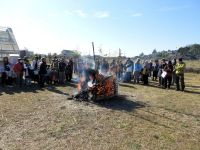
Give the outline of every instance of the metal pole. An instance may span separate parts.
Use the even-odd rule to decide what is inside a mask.
[[[94,64],[95,66],[94,66],[96,70],[96,63],[95,60],[96,62],[95,53],[94,46],[94,42],[92,42],[93,54],[94,60]]]

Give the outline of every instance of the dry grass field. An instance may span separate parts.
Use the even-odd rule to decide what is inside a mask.
[[[194,61],[191,60],[189,61],[185,61],[186,63],[187,68],[194,68],[195,69],[200,68],[200,60],[192,60]]]
[[[153,82],[148,86],[129,84],[120,84],[120,96],[109,100],[105,100],[94,103],[86,102],[81,102],[68,99],[75,88],[74,84],[61,87],[46,87],[43,91],[35,88],[18,90],[20,89],[6,88],[0,90],[0,149],[5,150],[67,150],[77,150],[81,149],[86,150],[138,150],[142,149],[155,150],[167,149],[174,150],[200,150],[200,74],[186,74],[186,92],[177,92],[174,90],[165,90],[158,88],[157,83]]]

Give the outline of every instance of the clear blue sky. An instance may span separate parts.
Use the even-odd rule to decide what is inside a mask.
[[[118,55],[118,49],[121,48],[123,53],[129,56],[134,56],[143,52],[147,54],[152,52],[153,49],[162,50],[175,49],[178,47],[188,45],[186,44],[200,43],[200,8],[200,0],[0,0],[0,26],[7,26],[12,27],[19,45],[19,47],[23,49],[25,47],[36,52],[44,53],[53,52],[59,52],[63,49],[79,49],[83,54],[92,53],[92,49],[91,42],[94,41],[96,50],[97,52],[100,47],[104,54],[109,53],[112,55]]]

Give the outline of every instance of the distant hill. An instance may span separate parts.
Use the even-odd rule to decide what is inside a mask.
[[[155,49],[156,50],[153,50],[152,54],[146,55],[143,53],[142,53],[138,56],[134,57],[134,59],[138,58],[138,57],[144,60],[146,60],[153,59],[153,60],[157,59],[161,59],[163,58],[168,59],[172,59],[181,57],[185,59],[186,60],[196,60],[200,59],[200,44],[191,44],[193,45],[184,46],[186,47],[181,47],[177,50],[169,50],[165,51],[165,50],[159,52]]]

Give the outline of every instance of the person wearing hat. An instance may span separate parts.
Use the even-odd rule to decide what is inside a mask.
[[[183,62],[182,58],[179,58],[179,60],[175,67],[176,79],[176,90],[179,91],[180,91],[180,82],[181,84],[181,91],[184,91],[185,87],[184,78],[184,73],[186,66],[187,65]]]
[[[17,85],[20,87],[22,87],[23,79],[23,73],[24,69],[23,60],[20,58],[18,58],[18,62],[14,65],[13,70],[15,73],[17,77]]]
[[[142,68],[142,65],[140,64],[140,60],[138,57],[136,61],[134,64],[134,75],[133,73],[134,77],[134,83],[138,82],[136,83],[139,84],[139,79]]]

